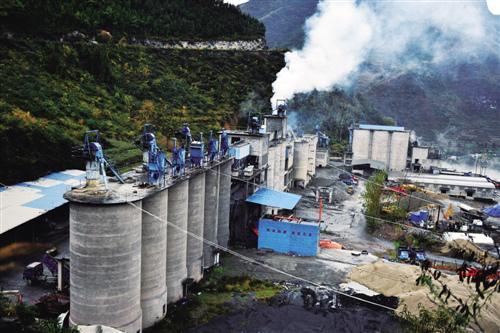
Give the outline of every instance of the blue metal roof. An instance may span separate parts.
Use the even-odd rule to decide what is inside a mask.
[[[396,126],[376,125],[364,124],[360,124],[359,127],[360,129],[373,130],[393,131],[401,132],[405,131],[404,127]]]
[[[246,199],[246,201],[258,204],[272,207],[288,209],[290,210],[294,208],[299,201],[301,197],[300,195],[277,191],[265,188],[261,188],[255,193]]]
[[[63,198],[63,194],[74,186],[78,186],[84,184],[85,178],[85,172],[80,170],[68,170],[60,172],[53,173],[33,181],[29,181],[6,187],[0,187],[1,196],[0,205],[0,234],[18,226],[64,204],[67,201]]]

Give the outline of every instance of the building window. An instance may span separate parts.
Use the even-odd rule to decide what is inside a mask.
[[[279,229],[276,231],[279,233],[281,233],[281,230]]]
[[[270,229],[269,228],[266,229],[269,233]]]
[[[311,235],[313,234],[309,233],[309,237],[313,236]]]
[[[285,230],[284,229],[283,234],[286,234],[288,232]]]
[[[295,235],[295,233],[296,232],[292,231],[292,235]]]
[[[276,229],[272,229],[272,232],[275,233],[276,231]]]

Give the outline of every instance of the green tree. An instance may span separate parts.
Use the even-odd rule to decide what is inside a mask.
[[[419,312],[416,314],[410,312],[406,306],[400,316],[404,321],[405,331],[409,333],[465,333],[468,322],[467,318],[459,313],[441,304],[435,309],[427,309],[419,303]]]
[[[377,229],[378,223],[376,217],[380,217],[381,207],[381,198],[382,192],[387,175],[384,171],[378,171],[373,175],[372,175],[366,183],[365,190],[363,196],[365,203],[365,214],[371,217],[367,217],[367,226],[368,232],[372,233]]]

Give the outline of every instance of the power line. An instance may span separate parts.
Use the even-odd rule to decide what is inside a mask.
[[[263,267],[297,280],[319,287],[324,287],[322,284],[300,277],[256,260],[250,257],[241,254],[233,250],[213,242],[182,228],[171,222],[165,219],[163,219],[140,207],[131,202],[126,203],[160,221],[164,222],[182,232],[201,241],[206,244],[235,256],[243,260]],[[376,306],[392,311],[396,311],[398,310],[387,306],[345,293],[337,289],[338,288],[328,287],[334,292],[359,301]],[[217,172],[224,176],[233,178],[233,176],[218,171]],[[110,190],[111,191],[117,193],[116,191]],[[243,181],[251,182],[241,179]],[[207,169],[213,171],[215,170],[209,169]]]
[[[362,177],[354,174],[351,172],[329,163],[327,165],[333,168],[344,172],[363,180],[369,183],[371,183],[381,187],[385,190],[388,190],[397,194],[401,195],[401,192],[398,191],[392,188],[386,186],[382,184],[377,183],[367,178]],[[407,193],[404,195],[410,198],[414,198],[417,200],[423,201],[435,205],[437,204],[441,206],[441,204],[437,202],[429,200],[424,198],[420,198]]]
[[[398,191],[393,189],[382,184],[377,183],[369,179],[356,175],[353,174],[353,173],[346,170],[333,165],[333,164],[328,163],[328,167],[329,166],[333,168],[344,172],[363,180],[381,187],[384,189],[391,191],[397,194],[402,194]],[[404,195],[410,198],[414,198],[421,201],[427,202],[431,204],[437,204],[441,207],[441,203],[438,203],[427,199],[414,196],[410,194],[406,194]]]
[[[204,238],[178,226],[176,224],[169,221],[161,218],[151,213],[136,205],[132,202],[126,202],[130,205],[141,211],[162,222],[164,222],[182,232],[201,241],[206,244],[212,246],[237,257],[245,261],[255,264],[297,280],[302,281],[317,287],[325,287],[321,284],[298,276],[289,273],[282,270],[261,262],[218,244]],[[393,311],[397,311],[397,309],[374,302],[358,297],[348,294],[337,289],[338,288],[328,287],[333,291],[338,294],[369,304],[383,308],[387,310]]]
[[[363,215],[363,216],[374,219],[379,221],[388,223],[412,229],[416,229],[420,231],[426,231],[424,232],[435,233],[436,235],[440,235],[430,230],[424,229],[406,224],[388,220],[377,217],[372,216],[361,212],[354,212],[357,214]],[[226,174],[219,171],[216,171],[212,169],[207,169],[210,171],[215,172],[228,177],[233,177],[231,178],[236,179],[239,181],[248,183],[262,188],[269,189],[271,188],[269,188],[260,184],[252,182],[248,180],[241,178],[235,177],[231,175]],[[301,200],[316,204],[318,202],[317,201],[303,197]],[[344,210],[340,212],[349,213],[350,213],[350,211],[349,211]]]

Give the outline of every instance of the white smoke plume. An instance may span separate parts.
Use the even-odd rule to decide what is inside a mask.
[[[321,0],[316,13],[305,22],[306,40],[303,49],[289,52],[285,54],[286,65],[278,74],[273,86],[274,95],[271,101],[274,106],[277,99],[291,99],[295,93],[302,93],[314,90],[329,90],[334,86],[348,86],[353,76],[363,63],[368,61],[388,68],[407,69],[416,69],[427,64],[436,64],[459,59],[464,60],[476,59],[486,53],[500,55],[499,30],[500,25],[499,18],[489,13],[485,3],[474,1],[379,1]]]

